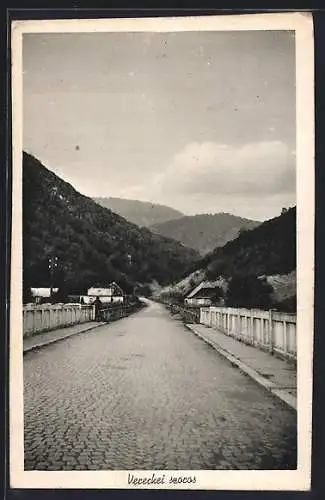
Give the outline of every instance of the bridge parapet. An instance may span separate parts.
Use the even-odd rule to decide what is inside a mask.
[[[28,337],[33,335],[39,333],[86,322],[93,321],[95,317],[95,309],[93,305],[59,304],[46,304],[48,305],[30,306],[23,306],[23,336]]]
[[[110,322],[127,316],[141,307],[143,307],[143,303],[134,303],[122,305],[118,305],[100,308],[99,317],[101,321]]]
[[[200,309],[200,323],[215,328],[236,339],[246,343],[260,348],[289,359],[296,360],[297,356],[296,325],[296,314],[283,313],[271,310],[267,311],[252,309],[221,307],[214,307],[204,307]]]

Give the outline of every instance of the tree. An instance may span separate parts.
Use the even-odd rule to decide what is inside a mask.
[[[226,302],[227,306],[233,307],[256,308],[267,309],[272,307],[272,300],[271,296],[273,289],[271,285],[264,279],[258,278],[255,276],[242,277],[236,276],[231,279],[226,296]]]
[[[214,291],[213,302],[214,303],[218,303],[223,296],[223,291],[221,287],[216,287]]]
[[[23,283],[23,303],[25,304],[33,301],[33,299],[30,287]]]
[[[68,302],[68,292],[69,294],[68,284],[64,281],[62,281],[59,286],[58,291],[54,294],[53,295],[52,299],[53,303],[59,303],[57,302],[63,303]]]
[[[135,292],[139,295],[141,295],[145,297],[149,297],[153,294],[152,293],[150,286],[147,284],[143,284],[145,285],[141,285],[137,286]]]

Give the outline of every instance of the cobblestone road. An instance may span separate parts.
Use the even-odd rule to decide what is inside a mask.
[[[283,469],[296,468],[296,413],[269,394],[241,373],[209,346],[171,317],[161,305],[151,303],[151,305],[132,316],[24,355],[25,470],[180,469]]]

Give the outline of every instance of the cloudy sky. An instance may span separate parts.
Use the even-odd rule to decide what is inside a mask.
[[[33,154],[48,167],[87,196],[115,196],[167,204],[188,214],[228,212],[261,220],[278,215],[282,207],[295,204],[295,61],[294,38],[290,32],[227,32],[131,33],[25,34],[23,38],[24,149]]]

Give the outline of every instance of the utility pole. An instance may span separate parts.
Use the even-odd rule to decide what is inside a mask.
[[[132,264],[132,256],[129,252],[127,255],[127,262],[130,267]]]
[[[52,256],[48,258],[48,267],[50,275],[50,296],[52,299],[54,284],[54,277],[58,267],[58,257],[56,256]]]

